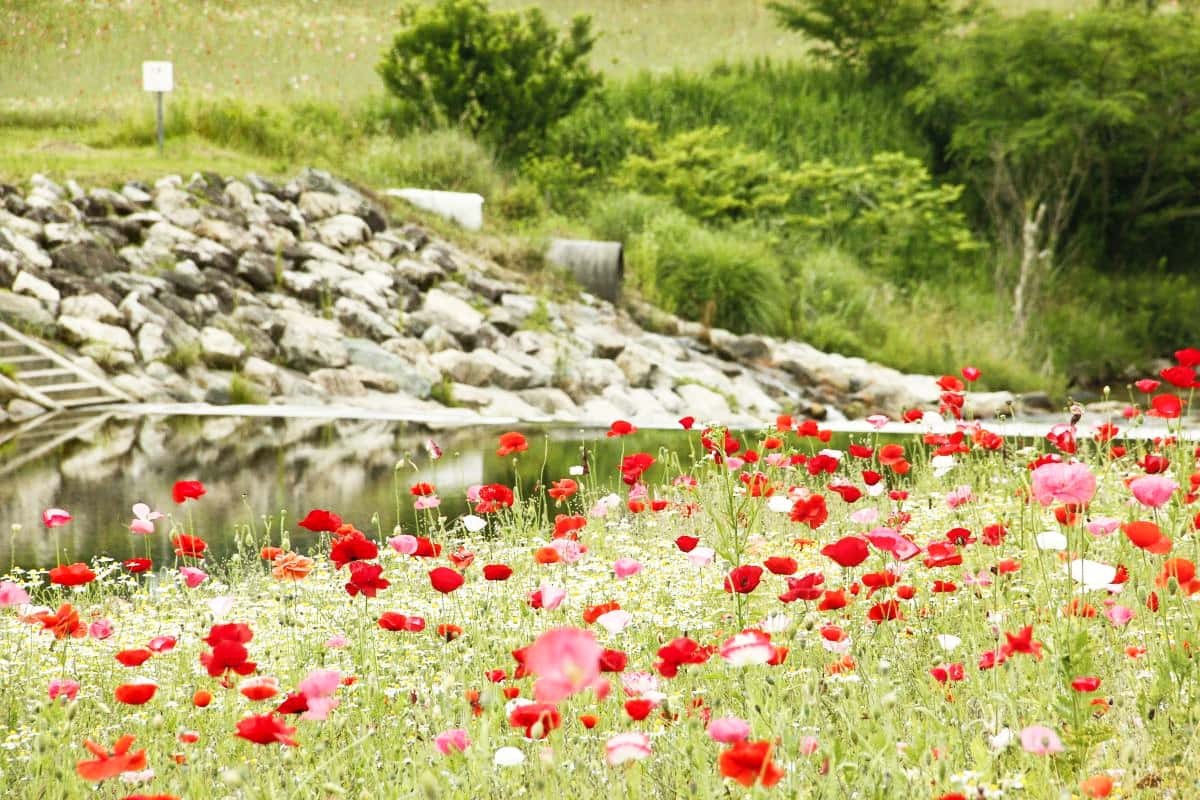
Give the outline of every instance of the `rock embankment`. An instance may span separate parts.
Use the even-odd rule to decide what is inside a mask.
[[[463,420],[500,417],[606,425],[619,417],[650,424],[670,424],[683,415],[755,425],[785,411],[808,416],[887,414],[936,405],[938,390],[932,377],[908,375],[864,360],[823,353],[803,343],[703,328],[632,300],[621,308],[578,291],[555,291],[461,249],[417,224],[394,221],[367,195],[327,173],[310,170],[283,184],[252,175],[236,180],[211,174],[91,189],[34,175],[26,189],[0,185],[0,319],[44,339],[136,400],[151,402],[349,403],[372,408],[428,411],[449,404],[465,410]],[[17,385],[5,381],[0,396],[8,412],[35,413]],[[971,397],[980,417],[1004,408],[1012,396],[998,393]]]

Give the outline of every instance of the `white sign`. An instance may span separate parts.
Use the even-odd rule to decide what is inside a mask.
[[[142,63],[143,89],[148,92],[173,92],[173,63],[168,61],[147,61]]]

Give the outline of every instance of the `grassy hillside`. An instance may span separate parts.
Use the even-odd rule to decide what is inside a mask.
[[[246,100],[276,102],[318,98],[330,102],[351,102],[379,90],[374,67],[391,34],[397,0],[130,0],[85,4],[74,0],[9,0],[0,11],[0,100],[5,106],[101,109],[122,108],[146,102],[140,90],[140,62],[155,59],[174,60],[181,98],[228,94]],[[592,57],[596,67],[616,76],[648,70],[697,69],[716,61],[792,57],[802,49],[797,37],[780,29],[763,0],[494,0],[492,7],[507,9],[536,5],[559,23],[580,12],[592,15],[600,37]],[[1015,12],[1036,8],[1070,9],[1090,4],[1075,0],[1005,0],[997,5]]]

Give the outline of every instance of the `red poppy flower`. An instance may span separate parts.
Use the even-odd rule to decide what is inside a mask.
[[[152,699],[158,689],[157,684],[151,681],[135,681],[117,686],[114,693],[115,698],[118,702],[129,705],[142,705]]]
[[[1101,678],[1092,676],[1081,676],[1075,678],[1071,681],[1071,685],[1074,690],[1078,692],[1085,693],[1095,692],[1099,687],[1101,683]]]
[[[595,715],[589,714],[583,714],[579,716],[580,723],[587,729],[593,729],[599,720]]]
[[[1195,371],[1192,367],[1180,365],[1167,368],[1161,370],[1160,375],[1165,381],[1178,388],[1188,389],[1196,387],[1196,375]]]
[[[787,590],[778,597],[781,602],[788,603],[798,600],[811,601],[821,596],[822,592],[821,586],[824,582],[824,576],[819,573],[808,573],[799,578],[787,577]]]
[[[301,527],[313,532],[334,532],[344,523],[338,514],[322,509],[314,509],[309,511],[305,518],[297,523]]]
[[[546,703],[529,703],[518,706],[511,711],[508,718],[510,725],[523,729],[526,737],[532,739],[543,739],[553,730],[561,726],[561,717],[557,708],[554,704]]]
[[[1155,396],[1151,401],[1151,409],[1147,411],[1147,415],[1167,419],[1174,419],[1180,417],[1182,410],[1182,400],[1177,396],[1173,394],[1161,394]]]
[[[611,425],[606,434],[608,438],[618,437],[636,433],[638,429],[630,422],[623,420],[616,420]]]
[[[347,535],[338,538],[331,548],[330,557],[338,570],[353,561],[374,559],[378,556],[378,546],[369,540],[359,531],[355,531]]]
[[[1161,555],[1170,552],[1172,545],[1172,540],[1162,534],[1160,528],[1155,523],[1147,521],[1134,521],[1120,525],[1122,530],[1130,541],[1136,546],[1152,553]]]
[[[981,372],[977,367],[971,366],[965,366],[961,369],[961,373],[965,380],[972,383],[979,379]]]
[[[306,696],[299,692],[294,692],[286,695],[283,701],[274,709],[274,713],[279,714],[298,714],[309,710]]]
[[[1015,634],[1005,632],[1006,642],[1001,649],[1005,657],[1014,653],[1020,653],[1032,655],[1036,658],[1041,658],[1042,643],[1032,640],[1032,626],[1026,626]]]
[[[42,623],[43,629],[52,631],[56,639],[60,639],[68,637],[79,638],[87,635],[86,627],[81,623],[77,611],[68,603],[63,603],[55,613],[44,612],[34,615],[33,619]]]
[[[508,579],[512,574],[513,570],[509,566],[502,564],[490,564],[483,567],[482,572],[484,579],[491,581],[503,581]]]
[[[771,756],[773,746],[770,741],[744,741],[735,743],[720,755],[718,764],[720,773],[726,778],[730,778],[747,787],[753,786],[757,782],[768,788],[778,783],[784,776],[785,772],[772,761]]]
[[[619,610],[621,608],[620,604],[614,601],[611,601],[591,606],[584,610],[582,617],[585,623],[590,624],[594,624],[599,617],[611,611]]]
[[[564,478],[559,480],[554,481],[551,488],[548,492],[549,496],[558,502],[561,502],[573,496],[578,490],[578,484],[575,480],[568,478]]]
[[[454,591],[463,585],[464,579],[460,573],[450,568],[444,567],[437,567],[429,572],[430,581],[434,589],[444,594],[447,594]]]
[[[138,667],[154,655],[148,648],[138,648],[122,650],[116,653],[115,657],[118,662],[127,667]]]
[[[628,661],[628,655],[622,651],[607,648],[602,651],[599,662],[601,672],[606,672],[617,673],[621,672],[626,668]]]
[[[237,722],[235,735],[239,737],[255,743],[264,745],[278,742],[287,746],[298,746],[298,742],[292,737],[297,728],[287,726],[283,719],[273,714],[265,715],[251,715]]]
[[[198,559],[203,558],[208,545],[202,538],[195,536],[181,533],[173,537],[171,541],[175,548],[175,554],[186,557]]]
[[[434,495],[436,491],[435,487],[431,484],[427,482],[419,482],[410,486],[410,494],[415,497],[425,497]]]
[[[805,499],[795,501],[790,514],[790,519],[795,522],[806,524],[814,530],[821,526],[828,518],[828,512],[824,497],[818,494],[814,494]]]
[[[821,553],[830,558],[843,567],[849,568],[857,566],[867,559],[869,552],[868,543],[863,539],[856,536],[846,536],[822,549]]]
[[[838,610],[845,607],[849,602],[846,597],[844,588],[836,590],[827,590],[817,607],[817,611],[829,611]]]
[[[724,582],[724,592],[746,594],[751,592],[759,585],[764,568],[755,565],[742,565],[731,570]]]
[[[192,701],[194,706],[198,708],[205,708],[210,705],[213,699],[211,692],[204,690],[199,690],[194,693]]]
[[[345,586],[346,591],[352,598],[361,593],[366,597],[376,597],[378,592],[387,589],[390,585],[390,581],[382,577],[383,567],[376,563],[361,561],[354,561],[349,563],[350,579]]]
[[[923,562],[927,568],[935,568],[961,565],[963,561],[962,555],[953,543],[946,541],[938,541],[929,543],[926,549],[926,557]]]
[[[49,570],[49,579],[52,584],[67,586],[77,586],[89,583],[96,578],[96,574],[85,563],[75,563],[56,567]]]
[[[133,574],[139,574],[147,572],[152,568],[152,560],[148,558],[131,558],[122,562],[122,566],[129,572]]]
[[[197,500],[205,494],[206,490],[202,482],[193,480],[177,481],[173,486],[172,495],[174,500],[177,504],[181,504],[190,499]]]
[[[679,419],[678,422],[684,430],[692,430],[695,423],[695,418],[692,416],[686,416]]]
[[[425,628],[424,620],[418,617],[409,617],[398,612],[389,611],[382,613],[377,622],[378,625],[385,630],[392,631],[400,631],[419,632]]]
[[[764,565],[768,570],[774,574],[787,576],[792,575],[798,570],[798,564],[796,560],[789,557],[773,556],[768,558],[764,561]]]
[[[898,601],[894,600],[888,600],[874,605],[868,612],[868,618],[870,621],[878,624],[884,621],[898,619],[902,618]]]
[[[501,484],[489,484],[480,488],[478,494],[479,499],[474,509],[476,513],[484,514],[493,513],[502,508],[511,508],[515,499],[512,490]]]
[[[655,463],[655,459],[647,453],[634,453],[623,458],[619,467],[623,481],[626,485],[631,486],[638,482],[646,470]]]
[[[199,660],[206,668],[211,677],[220,677],[228,671],[232,671],[240,675],[248,675],[255,670],[256,664],[247,660],[249,652],[244,645],[253,639],[253,632],[245,623],[226,623],[211,626],[209,635],[203,640],[213,649],[200,654]]]
[[[654,701],[644,698],[628,699],[624,704],[625,711],[630,718],[635,721],[640,721],[645,719],[655,707]]]
[[[850,484],[830,484],[827,488],[831,491],[835,492],[847,503],[853,503],[860,499],[863,495],[862,491],[856,487]]]
[[[654,666],[663,677],[672,678],[676,676],[681,665],[705,663],[715,650],[711,647],[702,647],[695,641],[687,637],[679,637],[660,648],[657,652],[658,660]]]
[[[692,551],[699,544],[699,538],[697,537],[685,535],[682,535],[676,538],[675,543],[680,551],[687,553]]]
[[[513,453],[522,452],[528,450],[528,444],[525,436],[518,432],[509,432],[502,434],[499,438],[499,446],[495,453],[500,457],[505,457]]]
[[[118,776],[123,772],[143,770],[147,762],[145,749],[129,752],[135,737],[127,734],[120,737],[114,744],[112,754],[90,740],[85,740],[84,745],[96,758],[90,761],[79,761],[75,769],[84,780],[98,783],[106,779]]]

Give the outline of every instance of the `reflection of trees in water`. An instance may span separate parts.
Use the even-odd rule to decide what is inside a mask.
[[[377,512],[382,530],[389,531],[397,519],[393,476],[406,496],[409,474],[395,468],[401,458],[429,466],[422,444],[428,435],[404,425],[379,421],[240,418],[148,417],[110,420],[5,477],[0,501],[0,570],[15,556],[17,563],[39,566],[54,562],[53,536],[40,528],[40,511],[47,506],[66,506],[76,520],[58,533],[70,559],[105,553],[121,559],[143,551],[146,542],[128,532],[131,504],[142,500],[189,526],[189,513],[197,534],[208,539],[216,556],[226,552],[235,527],[253,522],[262,530],[262,514],[277,516],[284,509],[289,527],[311,507],[329,507],[363,528]],[[446,456],[435,468],[447,491],[482,479],[481,436],[456,433],[439,436]],[[171,487],[177,479],[202,479],[209,491],[200,503],[177,506],[171,501]],[[160,562],[174,560],[162,522],[159,533],[150,539],[152,555]],[[6,534],[11,523],[23,525],[11,552]],[[22,452],[19,438],[12,452]]]
[[[55,564],[55,535],[41,528],[41,511],[47,507],[66,507],[75,521],[56,532],[67,560],[84,560],[99,554],[121,559],[149,554],[159,566],[175,563],[167,533],[173,522],[208,541],[214,559],[233,553],[235,532],[252,524],[261,536],[269,516],[275,544],[281,524],[292,532],[291,545],[303,551],[318,539],[294,524],[311,508],[329,508],[371,535],[389,535],[398,521],[406,532],[413,532],[414,514],[409,487],[418,480],[434,483],[443,502],[438,512],[452,519],[468,511],[464,490],[471,484],[495,482],[518,486],[523,495],[545,499],[543,488],[581,462],[581,446],[588,448],[591,477],[606,489],[619,487],[617,464],[623,454],[646,450],[664,461],[663,443],[673,443],[685,461],[699,434],[647,432],[617,439],[576,429],[523,430],[529,439],[529,451],[502,459],[495,454],[500,429],[467,429],[430,433],[408,425],[382,421],[218,417],[158,417],[118,418],[114,416],[0,479],[0,573],[11,563],[40,567]],[[158,523],[158,532],[149,538],[128,533],[132,504],[143,501],[174,518]],[[171,487],[178,479],[201,479],[208,491],[202,500],[178,506],[171,501]],[[444,454],[432,461],[424,445],[432,436]],[[547,519],[568,509],[547,504]],[[9,525],[22,525],[10,548]],[[27,452],[19,438],[9,452]],[[549,536],[548,530],[530,534]]]

